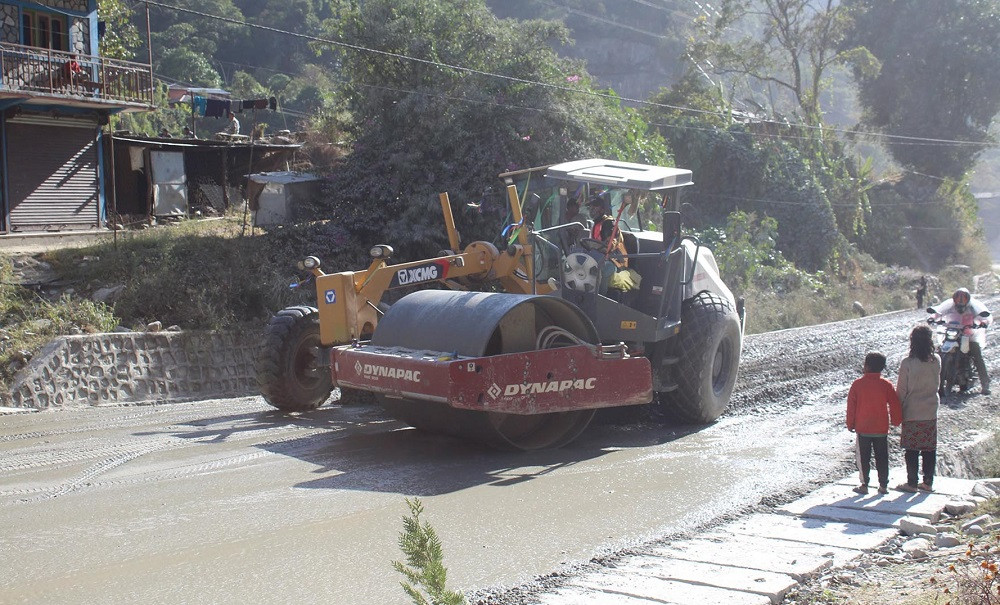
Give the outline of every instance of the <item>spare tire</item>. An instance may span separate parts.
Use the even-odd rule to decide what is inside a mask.
[[[725,299],[713,293],[704,291],[684,302],[682,307],[680,333],[668,348],[669,354],[677,358],[677,362],[665,367],[671,379],[662,382],[677,384],[676,389],[658,394],[659,405],[662,412],[680,421],[701,424],[713,422],[723,413],[728,405],[737,378],[742,336],[738,314]]]

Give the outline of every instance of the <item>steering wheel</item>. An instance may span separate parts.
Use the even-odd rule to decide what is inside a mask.
[[[567,287],[572,290],[584,292],[592,292],[597,289],[601,274],[600,267],[597,261],[589,254],[581,252],[575,252],[566,256],[563,263],[563,280]]]
[[[598,239],[590,238],[582,238],[578,244],[586,250],[591,251],[604,253],[607,249],[607,244]]]

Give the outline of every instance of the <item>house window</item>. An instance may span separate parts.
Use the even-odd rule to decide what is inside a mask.
[[[66,30],[65,17],[32,11],[23,11],[21,21],[21,36],[23,45],[60,51],[68,50],[68,40]]]

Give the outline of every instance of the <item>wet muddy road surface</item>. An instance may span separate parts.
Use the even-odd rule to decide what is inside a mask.
[[[708,427],[681,427],[644,418],[598,422],[566,449],[531,454],[487,451],[456,439],[423,434],[388,419],[375,407],[323,408],[301,416],[277,413],[256,397],[147,406],[89,408],[0,415],[0,603],[326,603],[366,605],[408,603],[390,562],[404,558],[397,545],[408,497],[418,496],[443,543],[449,587],[464,591],[474,604],[529,603],[533,590],[627,550],[688,535],[719,522],[784,501],[851,470],[853,437],[843,426],[846,392],[868,350],[879,349],[888,355],[890,380],[906,352],[909,329],[926,315],[913,311],[748,337],[733,405],[720,421]],[[941,458],[991,429],[997,403],[975,393],[951,396],[941,408]],[[986,349],[987,365],[1000,372],[1000,346]]]

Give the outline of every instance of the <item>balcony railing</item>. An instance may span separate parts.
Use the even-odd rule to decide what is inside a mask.
[[[70,99],[98,100],[111,104],[134,104],[153,107],[152,73],[149,65],[88,55],[3,43],[0,47],[0,95],[5,92],[33,93],[39,95],[63,97]]]

